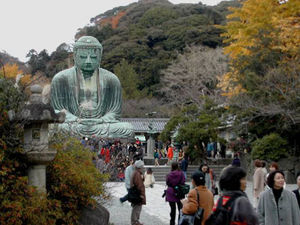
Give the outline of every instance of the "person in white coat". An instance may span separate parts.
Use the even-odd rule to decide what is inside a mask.
[[[144,184],[146,188],[150,187],[152,188],[154,186],[155,180],[152,169],[150,168],[149,167],[145,173],[144,178]]]
[[[261,193],[258,204],[257,210],[259,218],[259,225],[300,225],[300,212],[297,201],[295,196],[292,192],[288,191],[283,188],[285,181],[285,177],[282,171],[277,170],[269,174],[267,181],[267,185],[271,188]]]

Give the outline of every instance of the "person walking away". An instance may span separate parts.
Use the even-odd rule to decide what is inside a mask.
[[[257,208],[257,206],[259,198],[260,193],[264,191],[265,179],[265,174],[262,168],[262,164],[260,160],[256,159],[254,162],[255,170],[253,177],[253,192],[254,208]]]
[[[296,196],[298,203],[299,209],[300,211],[300,173],[299,171],[296,177],[296,180],[298,188],[295,190],[293,190],[293,192]]]
[[[168,187],[166,193],[166,201],[168,201],[171,209],[170,216],[170,225],[175,225],[176,211],[176,203],[179,212],[182,207],[182,204],[179,198],[175,195],[175,191],[174,187],[180,184],[184,184],[185,182],[185,178],[183,172],[179,170],[179,166],[177,162],[172,162],[171,167],[171,172],[167,175],[166,182],[166,183]]]
[[[154,156],[155,166],[159,166],[159,161],[158,163],[159,155],[158,151],[159,150],[155,149]]]
[[[144,184],[147,189],[149,187],[153,188],[155,182],[155,178],[153,172],[151,168],[148,168],[146,172],[145,171],[144,180]]]
[[[145,191],[144,180],[143,176],[144,162],[141,160],[139,160],[135,162],[134,167],[135,165],[135,170],[132,175],[131,180],[131,187],[136,187],[140,194],[141,200],[141,202],[136,204],[132,204],[131,221],[131,225],[144,225],[139,221],[140,217],[140,214],[142,209],[142,205],[146,205],[146,198]]]
[[[173,157],[173,153],[174,155],[173,151],[173,147],[171,144],[168,148],[167,154],[168,160],[167,164],[169,165],[170,162],[171,164]]]
[[[241,164],[238,153],[235,153],[234,156],[234,158],[231,165],[234,166],[241,167]]]
[[[296,197],[294,194],[284,189],[285,177],[282,171],[277,170],[270,173],[267,180],[267,184],[271,188],[264,191],[260,196],[257,210],[259,217],[259,225],[296,225],[300,224],[300,212]]]
[[[268,172],[266,168],[266,161],[262,160],[261,161],[262,165],[262,169],[264,174],[265,181],[264,186],[266,186],[267,176]]]
[[[210,141],[207,145],[207,156],[208,158],[212,157],[212,154],[214,149],[214,145],[211,138],[210,137]]]
[[[184,153],[182,149],[180,149],[178,155],[178,159],[179,165],[181,163],[184,158]]]
[[[125,172],[125,186],[127,190],[127,193],[130,187],[131,177],[133,173],[135,168],[134,167],[134,162],[133,158],[130,162],[130,165],[126,167]],[[119,199],[121,203],[123,203],[128,200],[128,192],[125,196]]]
[[[257,215],[248,199],[248,198],[245,192],[246,188],[246,174],[245,170],[240,167],[230,166],[224,170],[220,178],[219,185],[222,195],[217,201],[213,209],[213,212],[204,225],[258,225],[258,219]],[[216,220],[216,216],[222,214],[219,212],[226,212],[230,219],[223,217],[217,218],[220,220]],[[227,210],[225,211],[224,208]]]
[[[96,168],[102,173],[104,173],[105,165],[105,163],[103,159],[102,160],[102,155],[98,155],[98,159],[96,164]]]
[[[196,209],[200,208],[204,209],[204,212],[202,221],[201,225],[205,225],[205,222],[211,213],[214,205],[214,200],[212,192],[207,189],[205,185],[205,174],[199,171],[197,171],[193,173],[192,178],[192,185],[194,189],[193,189],[189,191],[187,199],[183,200],[182,201],[183,205],[182,212],[184,214],[193,214],[198,210]],[[199,199],[199,203],[198,200],[197,193],[198,191]]]
[[[183,173],[184,173],[185,179],[186,180],[187,179],[187,175],[188,161],[188,156],[185,154],[183,159],[180,164],[180,167]]]
[[[106,147],[105,154],[105,162],[107,165],[110,161],[110,151],[108,147]]]
[[[199,171],[203,172],[205,175],[205,185],[208,189],[209,190],[213,192],[213,188],[214,184],[213,174],[211,172],[210,174],[210,169],[207,164],[203,164],[199,167]]]

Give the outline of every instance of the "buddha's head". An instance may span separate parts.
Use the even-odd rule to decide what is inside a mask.
[[[74,43],[74,56],[75,66],[81,70],[85,78],[92,76],[94,71],[99,67],[102,55],[102,50],[103,50],[102,46],[99,41],[95,38],[90,36],[84,36]]]

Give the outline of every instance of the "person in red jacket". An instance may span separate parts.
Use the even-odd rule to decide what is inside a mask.
[[[173,154],[173,147],[174,146],[170,145],[167,152],[168,162],[167,163],[168,165],[171,161],[172,162],[174,152]]]
[[[105,162],[106,164],[110,162],[110,152],[108,146],[105,151]]]

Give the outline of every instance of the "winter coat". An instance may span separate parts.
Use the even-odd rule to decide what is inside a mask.
[[[173,148],[170,146],[168,149],[167,156],[169,159],[170,160],[174,159],[173,158]]]
[[[204,213],[202,223],[202,225],[206,224],[205,223],[205,222],[211,213],[214,205],[214,200],[212,192],[207,189],[206,186],[201,185],[191,190],[188,194],[187,202],[185,203],[184,204],[182,210],[183,214],[193,214],[197,211],[198,207],[197,191],[195,190],[197,189],[199,193],[199,207],[204,209]]]
[[[265,181],[265,174],[263,170],[263,168],[259,167],[255,170],[253,177],[253,196],[256,198],[258,198],[260,194],[260,193],[264,191]]]
[[[144,178],[144,184],[146,188],[150,187],[151,184],[152,186],[155,182],[155,179],[153,173],[151,174],[147,174],[147,172],[145,172],[144,176],[145,180]]]
[[[136,186],[136,188],[140,191],[140,195],[142,199],[142,200],[141,204],[145,205],[146,203],[145,187],[144,185],[143,178],[143,174],[137,169],[133,172],[132,176],[131,185],[131,187]]]
[[[228,202],[231,197],[235,195],[239,196],[234,200],[233,205],[231,211],[232,215],[230,221],[230,225],[258,225],[258,217],[256,213],[253,208],[252,204],[249,201],[246,194],[244,192],[240,191],[224,191],[222,196],[223,198],[222,204],[223,206]],[[213,210],[214,211],[215,211],[218,204],[219,199],[216,204]]]
[[[184,158],[181,163],[180,165],[181,169],[181,170],[186,172],[188,167],[188,160],[185,158]]]
[[[128,165],[130,166],[126,167],[125,172],[125,185],[128,190],[130,187],[131,177],[134,171],[134,166],[132,165]]]
[[[210,173],[204,173],[205,175],[205,185],[209,190],[213,190],[212,189],[213,184],[211,183],[213,183],[212,178]]]
[[[283,190],[280,197],[278,201],[278,207],[275,199],[272,188],[263,192],[260,196],[257,210],[259,218],[259,225],[300,225],[300,212],[295,195],[292,193],[284,189]]]
[[[295,189],[297,190],[293,190],[293,192],[296,196],[296,198],[298,202],[299,209],[300,211],[300,195],[299,191],[300,189]]]
[[[181,200],[175,196],[175,194],[174,187],[177,185],[186,183],[185,182],[185,178],[183,172],[178,170],[173,170],[175,171],[172,171],[168,174],[166,179],[166,183],[168,187],[166,193],[166,201],[171,202],[178,202]]]

